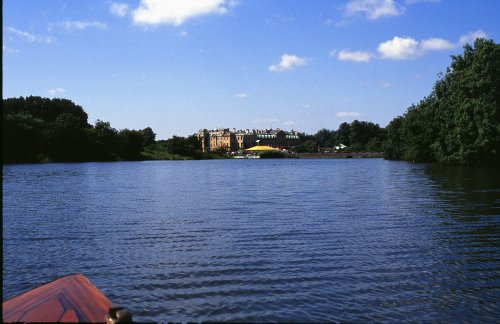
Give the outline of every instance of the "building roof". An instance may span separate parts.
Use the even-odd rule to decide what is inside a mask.
[[[279,149],[275,148],[268,146],[255,146],[244,150],[247,151],[272,151],[277,150]]]

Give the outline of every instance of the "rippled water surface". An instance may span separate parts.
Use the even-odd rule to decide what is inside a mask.
[[[500,293],[500,180],[498,170],[448,167],[385,161],[380,159],[299,160],[239,160],[23,165],[3,166],[3,294],[6,299],[62,275],[77,272],[83,273],[113,302],[131,309],[138,321],[248,321],[257,322],[394,321],[498,321]]]

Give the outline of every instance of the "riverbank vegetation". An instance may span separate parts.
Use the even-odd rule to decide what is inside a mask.
[[[66,99],[51,99],[31,96],[24,98],[12,98],[3,100],[3,163],[63,162],[92,161],[114,161],[127,160],[131,161],[144,159],[142,153],[145,147],[155,142],[155,134],[150,127],[140,130],[134,130],[124,129],[119,131],[111,127],[110,123],[98,120],[93,126],[88,123],[88,115],[81,107]]]
[[[265,159],[285,158],[298,158],[298,155],[287,152],[278,151],[272,150],[274,151],[265,151],[260,153],[259,156],[260,158]]]
[[[424,162],[437,162],[447,164],[498,164],[500,160],[500,45],[490,40],[478,39],[473,46],[465,45],[463,55],[453,56],[451,65],[436,83],[430,95],[417,104],[410,107],[403,116],[395,117],[385,129],[371,122],[354,120],[350,123],[343,122],[337,130],[320,129],[315,135],[300,134],[302,142],[294,148],[297,153],[322,153],[335,151],[350,152],[384,152],[384,158]],[[224,150],[207,153],[202,151],[197,135],[186,137],[174,136],[170,139],[156,141],[156,135],[150,127],[141,130],[115,129],[107,122],[99,120],[93,125],[88,124],[88,115],[80,106],[67,99],[51,99],[32,96],[3,99],[3,163],[10,163],[163,160],[228,158]],[[286,154],[273,152],[261,157],[285,157]]]
[[[346,146],[345,149],[339,148],[343,151],[350,152],[381,152],[383,143],[386,139],[386,130],[378,125],[370,122],[354,120],[352,123],[341,123],[337,131],[325,129],[319,130],[315,135],[309,135],[301,134],[302,144],[296,147],[297,153],[304,153],[329,152],[334,151],[336,146],[342,145]]]
[[[175,136],[167,140],[156,141],[156,135],[150,127],[140,130],[123,129],[119,130],[113,128],[109,122],[99,120],[93,125],[88,124],[88,116],[82,107],[66,99],[53,99],[32,96],[28,97],[3,99],[3,163],[75,162],[96,161],[124,161],[157,160],[204,159],[221,157],[220,152],[204,153],[196,136],[183,137]]]
[[[452,64],[435,84],[432,93],[419,103],[410,107],[404,115],[394,118],[387,127],[387,140],[384,145],[385,157],[389,159],[401,159],[410,161],[433,162],[448,164],[468,165],[473,164],[498,164],[500,159],[500,45],[490,40],[478,39],[473,46],[465,45],[463,55],[452,56]]]
[[[203,152],[199,140],[195,134],[187,137],[174,136],[167,140],[160,140],[153,144],[146,146],[143,153],[144,158],[148,160],[192,160],[207,159],[222,158],[226,156],[225,151]]]

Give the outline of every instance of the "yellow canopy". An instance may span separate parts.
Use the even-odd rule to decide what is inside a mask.
[[[277,150],[279,149],[275,148],[268,146],[255,146],[244,150],[247,151],[272,151]]]

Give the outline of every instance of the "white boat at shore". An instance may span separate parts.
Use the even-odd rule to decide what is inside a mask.
[[[232,158],[239,159],[258,159],[261,157],[257,155],[253,155],[250,154],[246,155],[237,155]]]

